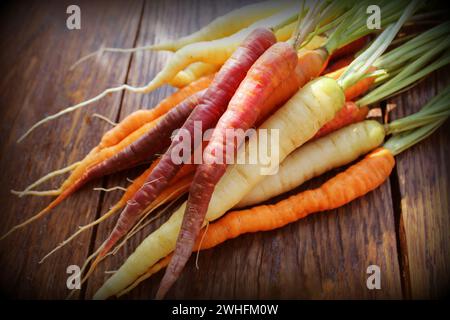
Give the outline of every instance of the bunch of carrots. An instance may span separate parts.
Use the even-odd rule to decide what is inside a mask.
[[[167,50],[175,52],[167,64],[150,83],[142,87],[123,86],[108,89],[92,99],[67,108],[36,123],[19,140],[25,139],[33,130],[49,121],[99,100],[107,94],[124,90],[146,94],[163,85],[171,85],[180,88],[152,109],[136,111],[103,135],[101,141],[82,160],[44,176],[21,191],[12,191],[18,195],[57,196],[49,205],[32,217],[11,229],[2,238],[44,216],[91,180],[151,161],[150,166],[126,188],[122,198],[100,218],[79,229],[44,257],[42,261],[77,237],[81,233],[117,214],[117,221],[111,233],[85,262],[82,269],[84,283],[103,259],[115,252],[148,223],[147,218],[158,208],[165,206],[187,193],[187,199],[162,226],[148,236],[115,274],[99,289],[93,298],[100,299],[125,294],[156,272],[167,267],[157,294],[158,299],[163,299],[179,276],[194,251],[210,248],[245,233],[271,230],[282,227],[313,213],[340,207],[376,188],[388,178],[395,164],[394,156],[427,137],[450,116],[449,89],[444,90],[418,112],[383,126],[375,120],[366,120],[370,106],[408,89],[428,74],[450,62],[450,22],[443,22],[416,36],[403,39],[398,34],[406,22],[420,19],[420,12],[427,10],[418,0],[375,1],[382,9],[382,31],[375,35],[366,25],[366,7],[374,1],[266,1],[240,8],[216,19],[195,33],[171,42],[129,49],[106,48],[80,59],[73,67],[105,52],[134,52],[138,50]],[[263,202],[293,189],[312,178],[356,160],[366,154],[364,158],[317,188],[303,192],[271,205],[259,205]],[[270,160],[270,168],[278,168],[270,175],[261,174],[268,163],[236,163],[235,159],[258,147],[262,143],[278,155]],[[34,188],[53,177],[68,172],[69,176],[57,190],[38,191]],[[241,141],[227,139],[227,131],[256,129],[257,133]],[[257,132],[277,130],[279,137],[277,144],[271,139],[261,142]],[[181,163],[173,160],[173,153],[187,145],[191,147]],[[206,144],[194,139],[196,130],[213,132]],[[197,152],[201,155],[201,164],[191,163]]]

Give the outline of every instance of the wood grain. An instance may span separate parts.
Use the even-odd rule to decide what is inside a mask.
[[[1,117],[1,184],[0,197],[3,210],[2,214],[1,233],[36,213],[50,202],[49,198],[24,197],[20,199],[10,194],[9,189],[21,189],[42,175],[80,159],[95,145],[108,126],[105,122],[88,116],[96,111],[113,118],[118,113],[121,98],[119,94],[106,98],[93,106],[61,118],[39,128],[20,145],[15,142],[20,135],[36,121],[65,107],[95,95],[105,88],[123,82],[128,68],[129,56],[111,56],[104,59],[104,68],[109,72],[100,72],[87,63],[69,72],[69,67],[82,55],[97,49],[105,44],[128,47],[133,45],[143,2],[136,1],[126,6],[120,1],[79,2],[83,16],[81,30],[69,31],[66,27],[66,9],[70,1],[36,2],[23,2],[8,6],[2,11],[1,28],[2,32],[1,45],[9,50],[1,50],[1,68],[3,75],[0,81]],[[0,260],[2,265],[1,290],[8,297],[43,299],[64,298],[68,292],[66,286],[66,267],[71,264],[80,264],[88,253],[90,234],[86,233],[69,247],[59,252],[42,264],[37,263],[44,255],[75,230],[77,226],[86,223],[95,217],[100,193],[91,190],[98,181],[89,185],[53,211],[51,215],[16,233],[0,243],[1,249]],[[63,180],[59,177],[41,188],[56,188]]]
[[[450,131],[448,120],[438,131],[422,143],[401,154],[397,158],[397,172],[400,191],[400,228],[399,232],[402,240],[403,263],[404,267],[407,294],[407,298],[421,299],[440,298],[449,293],[450,285],[450,247],[449,176],[448,161],[450,153],[449,137]],[[428,101],[448,84],[450,68],[446,68],[425,80],[414,89],[392,100],[397,107],[392,113],[392,118],[397,118],[417,111]]]

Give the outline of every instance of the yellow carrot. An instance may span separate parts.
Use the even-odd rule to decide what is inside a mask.
[[[211,75],[220,69],[221,65],[213,64],[202,62],[194,62],[186,68],[178,73],[169,83],[171,85],[178,88],[182,88],[187,86],[194,81],[202,77]]]
[[[289,22],[297,16],[297,4],[289,3],[288,8],[274,15],[262,20],[258,21],[251,25],[228,37],[210,41],[199,42],[185,46],[176,52],[171,58],[163,69],[147,85],[140,87],[136,87],[125,84],[120,86],[107,89],[98,95],[81,103],[66,108],[37,122],[18,139],[18,143],[26,137],[36,128],[49,121],[88,105],[98,101],[109,94],[124,91],[146,94],[165,84],[168,84],[178,73],[191,64],[195,62],[204,62],[212,64],[221,65],[227,60],[246,37],[254,30],[258,28],[272,28],[277,27],[285,22]]]
[[[320,175],[332,169],[349,163],[378,146],[383,142],[385,135],[384,127],[376,121],[372,120],[367,120],[343,128],[321,138],[311,141],[307,143],[290,154],[282,163],[277,174],[268,176],[247,194],[243,198],[236,206],[238,208],[257,204],[298,187],[306,181],[312,178]]]

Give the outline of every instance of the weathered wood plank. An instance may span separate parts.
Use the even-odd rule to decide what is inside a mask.
[[[440,298],[449,293],[450,285],[450,238],[449,189],[450,173],[448,169],[448,158],[450,154],[450,147],[449,142],[450,128],[448,120],[439,130],[426,140],[401,154],[397,158],[397,171],[401,197],[400,208],[400,236],[402,240],[402,257],[405,268],[405,279],[409,298],[418,299]],[[412,113],[418,110],[449,83],[449,67],[427,79],[406,94],[391,100],[398,106],[392,113],[393,119]]]
[[[101,134],[108,129],[107,123],[89,116],[96,110],[114,119],[118,113],[121,97],[120,93],[109,97],[89,108],[61,118],[38,129],[21,144],[16,144],[16,139],[36,121],[65,107],[95,95],[105,88],[122,83],[128,68],[129,55],[107,57],[101,70],[88,62],[72,71],[68,68],[82,55],[97,49],[104,44],[126,47],[133,46],[142,7],[142,1],[127,3],[120,1],[78,1],[81,11],[81,30],[70,31],[66,27],[66,8],[73,2],[67,1],[35,2],[10,3],[2,8],[1,27],[1,68],[3,76],[0,80],[1,148],[0,200],[2,205],[1,233],[35,213],[49,203],[50,198],[17,198],[9,193],[9,189],[20,189],[44,174],[80,159],[98,142]],[[86,233],[70,246],[56,254],[43,264],[37,264],[41,257],[75,230],[95,217],[100,193],[91,191],[94,184],[90,184],[56,209],[51,215],[16,233],[0,243],[1,250],[0,259],[2,266],[1,289],[6,296],[17,298],[64,298],[68,292],[66,285],[66,267],[71,264],[80,264],[87,254],[90,241],[90,233]],[[56,188],[62,180],[61,176],[41,188]]]

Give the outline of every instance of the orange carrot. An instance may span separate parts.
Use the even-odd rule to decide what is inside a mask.
[[[183,124],[202,98],[205,90],[202,90],[192,95],[184,100],[162,117],[158,124],[150,130],[146,132],[135,141],[123,149],[95,165],[90,166],[69,188],[65,189],[59,197],[68,196],[84,185],[90,180],[133,167],[150,159],[157,153],[162,152],[170,145],[172,133]]]
[[[313,138],[316,139],[326,135],[341,128],[353,123],[359,122],[365,119],[370,109],[367,106],[359,107],[353,102],[347,101],[344,107],[336,113],[335,117],[330,121],[323,125]]]
[[[128,145],[134,142],[156,125],[160,117],[169,111],[183,100],[200,91],[208,87],[213,78],[213,74],[201,78],[185,87],[177,91],[168,97],[164,99],[153,109],[138,110],[130,114],[115,127],[104,134],[99,145],[92,149],[79,164],[62,186],[60,191],[63,191],[80,178],[89,167],[96,165],[124,149]],[[107,149],[110,151],[101,151]],[[108,149],[115,146],[117,147]]]
[[[391,151],[382,147],[371,152],[363,159],[324,183],[320,188],[308,190],[271,205],[264,205],[241,211],[230,212],[217,222],[210,224],[202,243],[202,249],[207,249],[215,246],[229,239],[234,238],[244,233],[271,230],[282,227],[317,211],[331,210],[340,207],[377,188],[388,178],[395,164],[395,160]]]
[[[301,50],[298,54],[298,63],[296,69],[298,80],[301,85],[302,86],[309,82],[310,80],[319,76],[323,71],[327,65],[328,61],[328,57],[327,52],[320,48],[313,50]]]
[[[218,221],[209,224],[198,236],[194,247],[194,251],[209,249],[243,234],[277,229],[296,221],[316,212],[330,210],[341,207],[375,189],[387,180],[394,166],[395,162],[394,156],[389,149],[381,147],[373,151],[360,161],[329,180],[318,188],[305,191],[271,205],[263,205],[244,210],[233,211],[228,213]],[[155,263],[147,272],[132,285],[132,289],[139,283],[168,265],[172,258],[172,254]]]
[[[360,80],[353,85],[345,89],[344,94],[345,92],[346,101],[351,101],[356,98],[367,92],[375,81],[375,77],[367,77]],[[337,79],[346,71],[346,67],[342,68],[327,74],[325,76],[335,79]],[[367,71],[367,73],[373,72],[378,68],[371,66]]]

